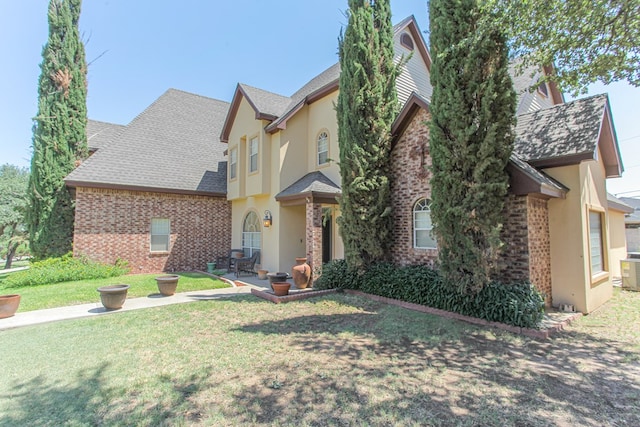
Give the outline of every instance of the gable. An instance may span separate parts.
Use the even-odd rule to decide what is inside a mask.
[[[394,62],[398,63],[401,59],[405,61],[402,67],[402,71],[396,81],[396,87],[400,104],[404,105],[414,91],[415,92],[425,98],[430,99],[432,94],[432,87],[430,83],[430,73],[431,59],[425,41],[414,17],[411,16],[394,27]],[[410,44],[404,43],[405,40],[410,41]]]

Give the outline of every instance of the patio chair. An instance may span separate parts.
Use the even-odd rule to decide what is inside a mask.
[[[260,251],[255,251],[252,256],[253,257],[247,258],[237,259],[235,262],[235,273],[237,278],[244,272],[252,275],[256,275],[258,273],[254,270],[256,262],[259,262],[260,255]]]
[[[240,253],[244,254],[243,249],[231,249],[226,257],[225,256],[221,257],[217,257],[216,262],[216,269],[226,269],[227,273],[232,272],[230,271],[235,271],[235,263],[238,258],[235,254]]]

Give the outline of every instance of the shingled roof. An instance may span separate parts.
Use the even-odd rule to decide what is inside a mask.
[[[116,137],[124,130],[126,126],[122,125],[88,119],[87,122],[86,132],[87,136],[87,143],[90,151],[95,151],[99,149]]]
[[[226,195],[226,161],[223,154],[225,146],[219,142],[221,127],[228,110],[229,103],[173,89],[169,89],[129,124],[115,139],[91,156],[64,180],[71,187],[83,186],[88,187],[129,189],[191,194],[216,195]]]
[[[514,151],[517,155],[532,165],[539,168],[568,165],[578,163],[583,160],[597,159],[598,145],[603,138],[606,146],[600,146],[608,177],[618,176],[623,171],[616,138],[610,116],[608,98],[606,94],[601,94],[517,116],[517,121]]]
[[[341,195],[341,187],[321,172],[315,171],[305,175],[275,196],[275,200],[280,201],[284,201],[302,199],[309,197],[316,199],[326,199],[334,202],[336,197]]]

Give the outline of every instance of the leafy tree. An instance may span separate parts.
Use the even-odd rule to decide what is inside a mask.
[[[349,0],[348,24],[344,33],[340,35],[339,48],[341,71],[339,83],[340,90],[336,107],[337,112],[340,154],[340,167],[342,183],[341,216],[338,220],[345,248],[345,257],[350,267],[359,269],[385,257],[390,240],[391,218],[391,208],[389,178],[390,128],[398,110],[398,105],[395,81],[400,69],[393,61],[393,34],[389,0]]]
[[[430,0],[430,38],[432,58],[431,79],[433,93],[431,101],[430,146],[433,166],[432,191],[432,217],[439,246],[439,257],[443,275],[449,282],[457,285],[462,292],[473,293],[480,291],[489,280],[499,248],[503,206],[508,186],[507,163],[513,149],[516,99],[508,69],[508,51],[505,38],[497,26],[477,37],[477,28],[483,18],[476,0]]]
[[[506,30],[514,54],[522,58],[522,67],[554,64],[554,74],[551,78],[559,83],[561,89],[571,91],[575,94],[586,92],[588,85],[599,80],[605,84],[625,79],[634,86],[640,86],[640,0],[602,0],[580,1],[554,0],[536,1],[485,0],[484,5],[491,13],[491,19],[486,23],[490,26],[498,26]]]
[[[78,22],[80,14],[81,0],[51,0],[48,13],[49,37],[43,49],[38,91],[39,95],[38,112],[34,120],[33,149],[29,187],[29,203],[27,218],[32,254],[37,258],[60,256],[70,251],[73,233],[74,211],[73,201],[63,181],[64,177],[73,170],[76,164],[87,156],[86,129],[86,96],[87,88],[85,51],[79,35]]]
[[[12,261],[19,246],[25,242],[25,232],[24,215],[27,202],[27,196],[26,192],[29,177],[29,173],[27,169],[20,168],[10,164],[0,165],[0,248],[6,259],[4,268],[11,268]]]

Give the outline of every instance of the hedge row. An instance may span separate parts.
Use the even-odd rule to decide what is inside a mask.
[[[74,258],[71,253],[58,258],[53,258],[37,262],[31,264],[29,269],[10,274],[2,283],[3,287],[8,288],[14,288],[57,283],[61,282],[115,277],[128,273],[128,268],[125,261],[119,261],[112,265],[105,264],[94,262],[84,257]]]
[[[373,266],[364,273],[359,274],[349,269],[344,260],[335,260],[323,266],[322,274],[315,286],[319,289],[337,288],[358,290],[372,294],[427,306],[487,320],[504,323],[521,327],[535,328],[539,326],[544,314],[544,298],[530,283],[505,284],[497,282],[492,282],[476,295],[467,295],[459,293],[456,286],[445,283],[437,271],[425,266],[398,267],[388,263],[381,263]]]

